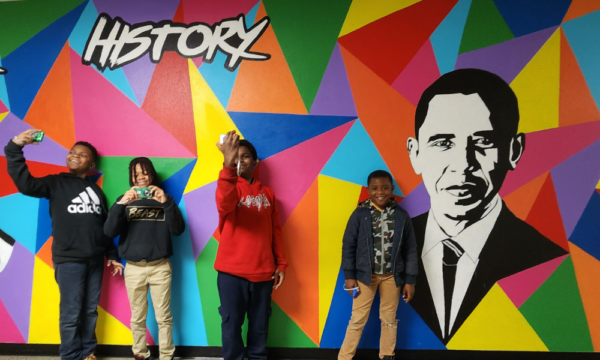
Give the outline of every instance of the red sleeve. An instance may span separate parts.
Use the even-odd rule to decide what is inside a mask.
[[[278,209],[276,202],[275,196],[273,194],[272,201],[273,210],[272,213],[273,239],[273,252],[277,269],[283,272],[285,272],[288,265],[287,261],[285,260],[284,247],[282,232],[279,214]]]
[[[238,177],[237,175],[237,167],[224,167],[220,172],[217,182],[216,199],[217,208],[220,216],[223,217],[227,214],[235,210],[239,199],[237,188]]]

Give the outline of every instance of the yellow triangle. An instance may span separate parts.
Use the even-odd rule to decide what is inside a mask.
[[[54,269],[36,256],[34,264],[34,271],[30,318],[29,331],[29,343],[38,344],[60,344],[59,321],[59,313],[60,295],[58,287],[54,277]]]
[[[560,73],[560,30],[557,30],[513,81],[511,85],[518,99],[520,113],[519,132],[532,132],[559,127],[559,95]]]
[[[116,345],[132,345],[133,341],[131,330],[113,316],[100,307],[98,307],[98,317],[96,330],[96,334],[99,344]],[[124,304],[124,306],[128,306],[128,304]]]
[[[390,14],[419,2],[420,0],[353,0],[348,12],[339,36],[340,37],[356,30],[366,25]]]
[[[189,60],[189,71],[192,96],[198,159],[192,172],[184,192],[186,193],[196,189],[216,180],[223,165],[223,157],[216,144],[219,140],[219,135],[235,129],[240,136],[241,134],[222,105],[191,60]]]
[[[8,112],[0,114],[0,122],[2,122],[2,120],[10,113]]]
[[[342,241],[347,222],[351,214],[357,206],[362,187],[358,185],[319,174],[318,181],[318,203],[319,227],[319,340],[322,335],[335,289],[341,263]]]
[[[483,350],[514,351],[549,351],[545,345],[527,321],[500,287],[496,283],[489,292],[449,342],[447,348],[453,350]]]

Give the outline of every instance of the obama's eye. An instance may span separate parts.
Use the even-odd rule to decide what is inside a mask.
[[[451,148],[454,147],[454,143],[451,140],[445,139],[441,140],[437,140],[433,142],[428,146],[432,147],[436,147],[439,148],[443,150],[446,150]]]

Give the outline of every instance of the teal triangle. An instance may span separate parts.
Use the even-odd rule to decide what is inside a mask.
[[[35,252],[36,253],[40,250],[50,237],[52,233],[52,220],[49,213],[49,200],[44,198],[38,200],[39,202],[37,224],[36,247]]]
[[[321,172],[321,174],[360,185],[366,187],[368,175],[375,170],[385,170],[391,173],[376,147],[359,119],[353,125],[331,157]],[[404,197],[395,179],[394,181],[394,194]]]
[[[36,252],[37,242],[37,216],[30,214],[38,214],[39,209],[40,199],[27,196],[20,193],[10,195],[0,198],[0,228],[35,255]]]
[[[11,108],[10,107],[8,95],[5,80],[4,75],[0,75],[0,101],[9,109]],[[0,57],[0,68],[2,65],[2,61]]]
[[[454,70],[461,42],[462,37],[472,0],[459,0],[459,1],[434,32],[430,38],[440,73],[441,75]]]
[[[93,1],[89,1],[78,21],[69,38],[69,43],[72,49],[76,51],[81,56],[83,56],[83,52],[88,38],[92,30],[98,16],[97,10],[94,5]],[[110,82],[137,105],[139,106],[138,101],[128,81],[122,68],[111,70],[107,68],[102,74]],[[92,65],[97,70],[96,65]]]

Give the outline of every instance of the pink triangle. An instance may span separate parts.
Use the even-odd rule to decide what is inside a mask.
[[[0,327],[0,343],[26,343],[16,325],[10,316],[8,312],[0,299],[0,324],[3,324]]]
[[[440,77],[440,73],[431,42],[432,41],[428,40],[421,48],[402,72],[396,79],[391,86],[414,105],[416,106],[421,96],[422,92],[438,78]]]
[[[9,110],[1,100],[0,101],[0,114],[4,113],[9,111]]]
[[[260,163],[259,180],[267,186],[272,188],[278,201],[281,223],[284,224],[298,203],[314,181],[337,147],[355,122],[351,121],[270,157]]]
[[[100,302],[99,304],[103,309],[114,317],[128,328],[130,328],[131,312],[123,275],[118,275],[112,276],[111,270],[114,268],[105,266],[104,268],[103,281]]]
[[[71,71],[76,139],[91,142],[98,150],[101,155],[110,156],[182,157],[193,158],[192,154],[167,131],[156,122],[94,69],[81,63],[81,57],[71,49]]]
[[[237,17],[241,13],[246,14],[257,4],[258,0],[229,0],[225,1],[203,0],[183,0],[183,7],[184,11],[183,15],[185,24],[189,24],[197,22],[202,22],[211,25],[224,19]]]
[[[550,170],[570,157],[587,147],[600,138],[600,122],[591,122],[582,124],[540,131],[526,134],[525,151],[515,170],[508,173],[500,193],[502,197],[509,194],[542,174]]]
[[[520,272],[498,281],[497,282],[518,309],[543,283],[544,283],[568,255],[565,255]]]

